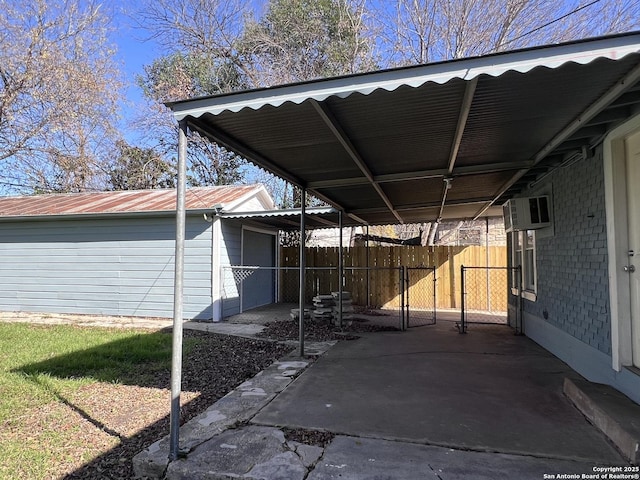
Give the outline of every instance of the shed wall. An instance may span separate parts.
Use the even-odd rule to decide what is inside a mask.
[[[171,217],[122,218],[15,222],[3,222],[0,226],[0,309],[7,311],[14,311],[168,317],[173,317],[173,294],[175,239],[175,219]],[[211,225],[199,216],[188,216],[187,221],[184,287],[184,318],[211,318]]]

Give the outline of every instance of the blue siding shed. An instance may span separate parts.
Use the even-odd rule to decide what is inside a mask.
[[[0,311],[90,314],[155,317],[173,317],[173,301],[175,238],[175,190],[133,192],[111,192],[0,198]],[[261,185],[234,187],[213,187],[188,190],[187,201],[184,286],[184,316],[188,319],[220,319],[222,313],[218,310],[220,266],[239,263],[241,248],[241,224],[225,226],[214,214],[216,209],[223,207],[228,210],[240,209],[244,206],[269,208],[272,201]]]

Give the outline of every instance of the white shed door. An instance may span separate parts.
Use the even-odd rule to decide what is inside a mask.
[[[625,139],[625,150],[627,189],[629,240],[629,256],[627,268],[629,272],[631,304],[632,357],[634,366],[640,367],[640,130]]]
[[[242,284],[242,311],[269,304],[274,303],[275,299],[275,270],[271,269],[258,270],[244,280]],[[256,232],[249,230],[244,230],[242,251],[243,265],[248,266],[275,267],[275,235]]]

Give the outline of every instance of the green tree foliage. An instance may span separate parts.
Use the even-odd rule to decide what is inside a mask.
[[[107,170],[108,181],[108,190],[136,190],[162,188],[175,188],[175,168],[163,159],[157,152],[150,148],[142,148],[130,145],[123,141],[118,141],[117,146],[118,155]]]
[[[374,67],[369,47],[364,35],[363,5],[347,0],[272,0],[267,4],[264,17],[259,20],[251,19],[247,2],[232,0],[157,0],[147,5],[143,14],[144,21],[152,27],[155,39],[169,50],[168,54],[157,59],[147,67],[138,82],[155,111],[152,130],[158,133],[156,142],[169,156],[176,153],[175,121],[163,106],[161,102],[222,93],[295,81],[356,72]],[[245,161],[196,135],[189,135],[188,159],[189,181],[192,185],[214,185],[239,182],[244,179]],[[276,203],[284,205],[291,201],[284,188],[285,198],[281,197],[274,191]],[[279,182],[266,182],[280,186]]]
[[[167,101],[216,94],[240,89],[244,86],[242,74],[233,63],[216,57],[209,56],[201,52],[174,52],[168,55],[158,58],[152,64],[145,66],[143,76],[138,77],[138,83],[147,97],[156,101]]]
[[[370,56],[370,46],[364,35],[364,7],[348,0],[271,0],[262,19],[247,23],[241,43],[244,59],[249,62],[254,71],[253,78],[260,78],[261,85],[271,85],[360,72],[372,69],[375,65]]]

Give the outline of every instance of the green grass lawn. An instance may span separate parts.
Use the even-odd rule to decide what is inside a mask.
[[[13,416],[19,415],[24,410],[56,400],[57,395],[65,395],[81,386],[94,381],[132,383],[138,385],[151,385],[155,373],[170,368],[171,354],[171,336],[165,333],[107,329],[90,329],[61,325],[44,327],[25,324],[0,324],[0,423]],[[185,341],[185,353],[191,344]]]
[[[62,402],[83,386],[97,382],[116,383],[144,386],[157,386],[159,377],[166,381],[170,369],[171,353],[171,335],[166,333],[94,328],[82,328],[61,325],[51,326],[0,323],[0,428],[0,449],[3,453],[0,465],[0,479],[19,478],[46,478],[52,462],[59,461],[60,452],[65,452],[69,442],[75,442],[74,433],[49,429],[44,437],[38,437],[37,444],[27,446],[31,431],[15,436],[15,429],[39,407],[56,412],[47,406]],[[185,339],[184,349],[186,354],[197,340]],[[49,418],[57,425],[64,425],[64,419]]]

